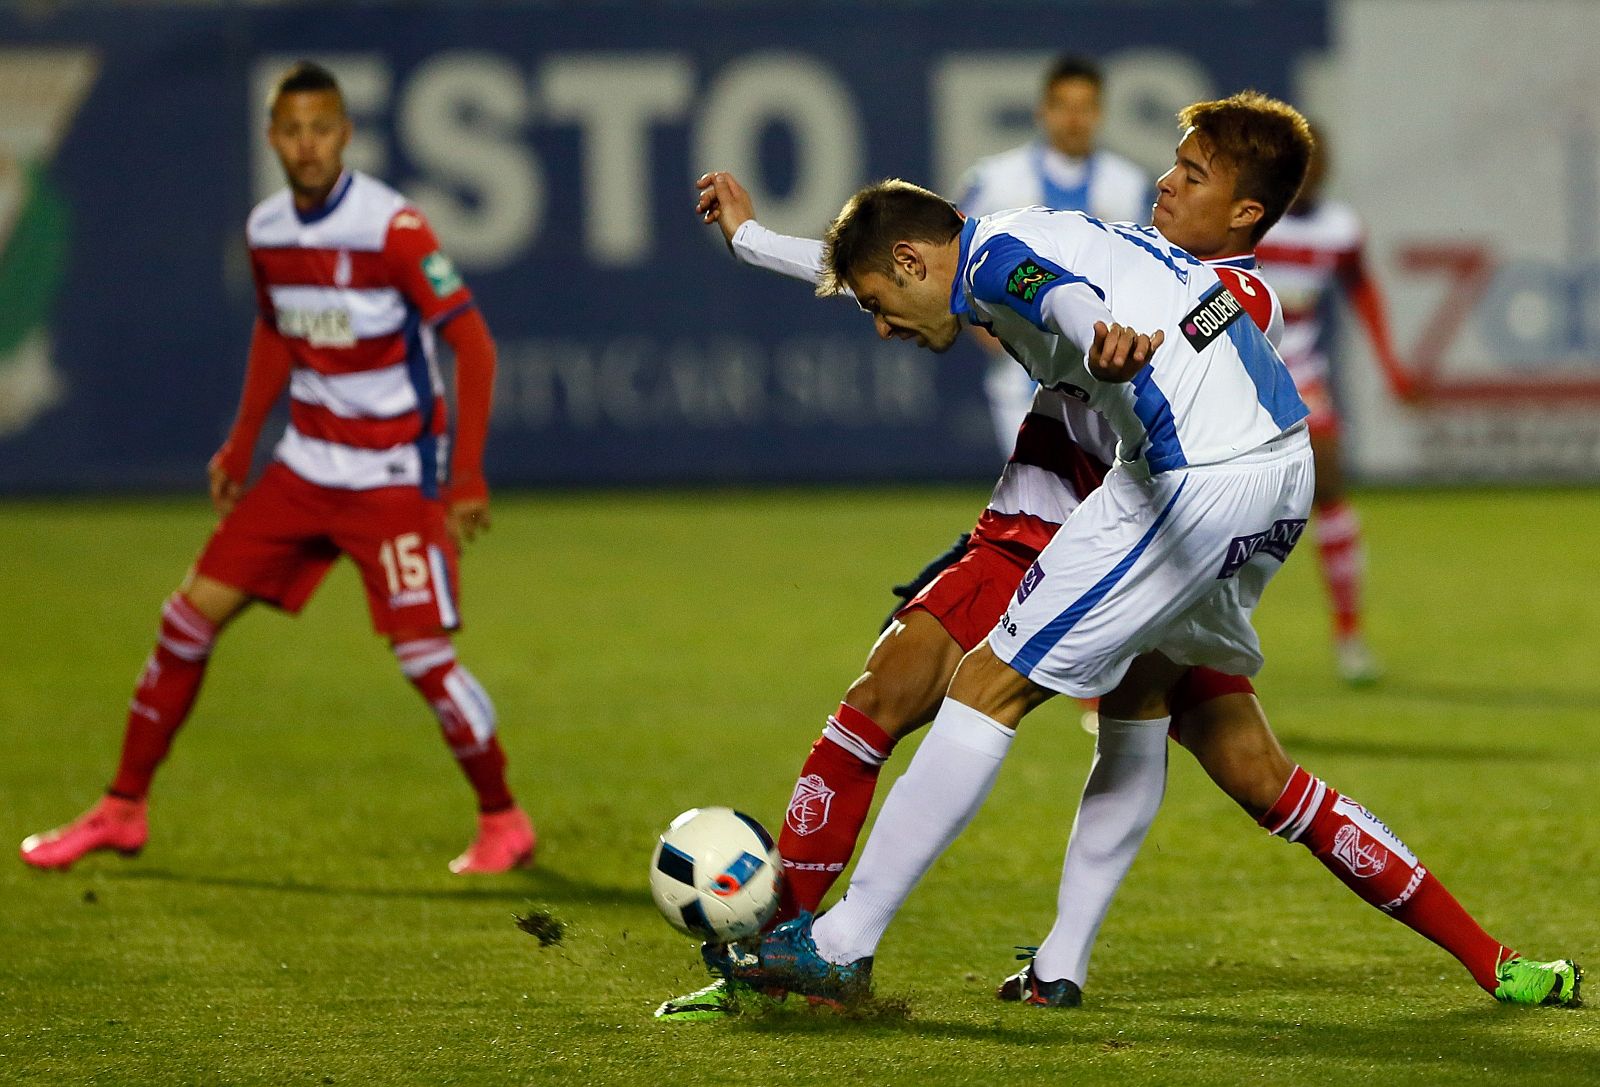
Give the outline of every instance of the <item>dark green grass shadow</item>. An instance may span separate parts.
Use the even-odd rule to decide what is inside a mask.
[[[1344,756],[1379,759],[1402,759],[1425,762],[1470,763],[1547,762],[1552,756],[1547,749],[1522,748],[1483,745],[1429,744],[1406,741],[1364,740],[1284,732],[1279,737],[1286,750],[1295,754],[1308,753],[1326,756]]]
[[[112,881],[164,883],[245,891],[342,898],[404,899],[456,901],[497,901],[522,903],[532,898],[553,902],[627,906],[644,906],[653,904],[647,889],[623,888],[577,880],[546,868],[512,873],[503,878],[515,881],[513,886],[477,886],[405,888],[348,885],[284,878],[276,879],[183,873],[157,868],[142,868],[105,874]]]
[[[1354,693],[1358,699],[1387,700],[1430,707],[1480,711],[1485,709],[1515,711],[1585,711],[1600,707],[1600,691],[1571,688],[1541,688],[1525,684],[1448,682],[1394,678],[1386,678],[1371,687]]]

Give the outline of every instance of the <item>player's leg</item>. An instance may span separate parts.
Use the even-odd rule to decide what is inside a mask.
[[[1338,671],[1342,678],[1355,685],[1377,680],[1381,670],[1365,641],[1362,626],[1362,598],[1364,558],[1359,517],[1347,499],[1337,425],[1329,424],[1313,429],[1312,440],[1315,462],[1316,482],[1311,523],[1316,539],[1320,568],[1329,598]]]
[[[246,607],[250,599],[238,589],[190,572],[182,586],[163,603],[157,640],[139,676],[130,704],[117,770],[106,794],[82,816],[67,825],[29,837],[20,845],[20,858],[34,867],[65,869],[90,852],[109,849],[132,856],[141,850],[148,837],[146,796],[157,768],[164,761],[175,735],[187,718],[201,686],[213,644],[223,626]]]
[[[784,898],[776,922],[816,909],[852,856],[873,797],[881,767],[899,739],[932,720],[962,654],[984,639],[1006,606],[1028,562],[1018,554],[980,542],[964,547],[957,559],[920,589],[892,618],[892,625],[875,645],[862,675],[852,686],[801,768],[778,843],[786,864]]]
[[[969,823],[989,793],[1023,714],[1052,696],[998,660],[985,643],[963,658],[928,732],[903,775],[895,783],[881,809],[844,900],[817,921],[811,934],[819,954],[828,962],[842,965],[868,959],[907,895],[931,865]]]
[[[457,660],[451,634],[460,627],[458,551],[446,528],[444,506],[412,488],[388,488],[347,497],[338,517],[334,539],[360,569],[375,629],[389,639],[402,671],[436,716],[445,743],[477,797],[478,830],[470,846],[449,864],[457,874],[502,872],[531,863],[538,840],[528,815],[517,805],[506,780],[506,757],[499,741],[495,707],[477,678]]]
[[[1092,949],[1115,894],[1141,848],[1161,804],[1166,783],[1169,710],[1165,693],[1183,671],[1156,653],[1136,660],[1119,689],[1102,699],[1101,727],[1097,734],[1095,753],[1074,820],[1062,869],[1054,924],[1025,968],[1003,982],[996,994],[1001,1000],[1018,1000],[1038,1005],[1073,1006],[1080,1003]]]
[[[853,683],[803,763],[779,835],[779,849],[784,865],[782,899],[776,923],[816,909],[852,857],[873,799],[881,769],[898,740],[930,721],[961,655],[961,648],[931,612],[915,607],[893,621],[874,646],[862,675]]]
[[[296,479],[276,465],[249,491],[209,539],[192,571],[163,605],[157,641],[140,674],[129,708],[117,771],[106,796],[74,823],[28,838],[21,847],[22,860],[37,867],[66,868],[86,853],[103,848],[135,853],[146,840],[146,796],[155,773],[195,703],[215,640],[223,629],[255,599],[264,599],[294,613],[315,589],[333,556],[309,543],[301,524],[303,510],[297,500]]]
[[[1184,713],[1178,737],[1217,785],[1271,833],[1306,846],[1313,856],[1359,897],[1435,943],[1457,958],[1482,988],[1501,999],[1536,1003],[1555,992],[1554,1002],[1563,1003],[1563,985],[1576,998],[1577,970],[1566,963],[1536,964],[1521,959],[1517,953],[1487,934],[1447,889],[1388,827],[1363,807],[1292,762],[1280,746],[1255,695],[1234,692],[1198,704]],[[1522,999],[1531,992],[1537,1000]]]

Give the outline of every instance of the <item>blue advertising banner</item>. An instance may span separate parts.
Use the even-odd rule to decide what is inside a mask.
[[[903,176],[948,191],[974,158],[1028,140],[1043,65],[1062,49],[1095,55],[1108,73],[1106,141],[1158,173],[1177,138],[1172,113],[1185,102],[1250,87],[1290,97],[1299,63],[1327,48],[1322,0],[1237,0],[1222,7],[1181,2],[1087,3],[998,11],[949,5],[861,9],[614,8],[133,10],[0,16],[0,458],[0,491],[194,486],[232,418],[254,309],[242,228],[251,205],[282,182],[263,138],[265,89],[288,62],[311,56],[339,74],[357,130],[346,161],[392,182],[421,206],[474,291],[501,348],[501,369],[487,464],[492,484],[969,477],[993,475],[999,456],[981,390],[982,357],[971,347],[941,357],[879,340],[849,302],[815,300],[804,285],[733,264],[717,232],[694,217],[692,179],[709,167],[732,170],[750,186],[763,222],[781,231],[817,236],[852,189],[876,176]]]

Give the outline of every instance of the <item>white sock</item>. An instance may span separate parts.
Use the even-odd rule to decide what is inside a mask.
[[[1116,720],[1100,717],[1096,753],[1072,829],[1059,887],[1057,919],[1033,961],[1036,976],[1043,980],[1069,979],[1081,987],[1085,982],[1092,947],[1114,895],[1128,871],[1154,819],[1163,797],[1166,777],[1169,718],[1145,721]]]
[[[946,697],[915,756],[882,805],[843,900],[817,921],[812,932],[820,953],[830,962],[848,963],[873,954],[890,921],[928,868],[970,822],[990,791],[1015,732],[973,709]]]

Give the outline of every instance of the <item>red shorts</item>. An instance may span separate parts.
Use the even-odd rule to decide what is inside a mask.
[[[897,617],[916,609],[927,611],[940,623],[966,653],[986,639],[1008,606],[1031,560],[975,539],[961,558],[943,571],[897,613]]]
[[[276,462],[243,497],[209,539],[197,563],[197,572],[296,615],[302,609],[340,553],[349,555],[360,570],[374,627],[382,635],[428,633],[459,628],[457,549],[447,530],[444,503],[425,497],[413,486],[357,490],[328,489],[306,481]]]

